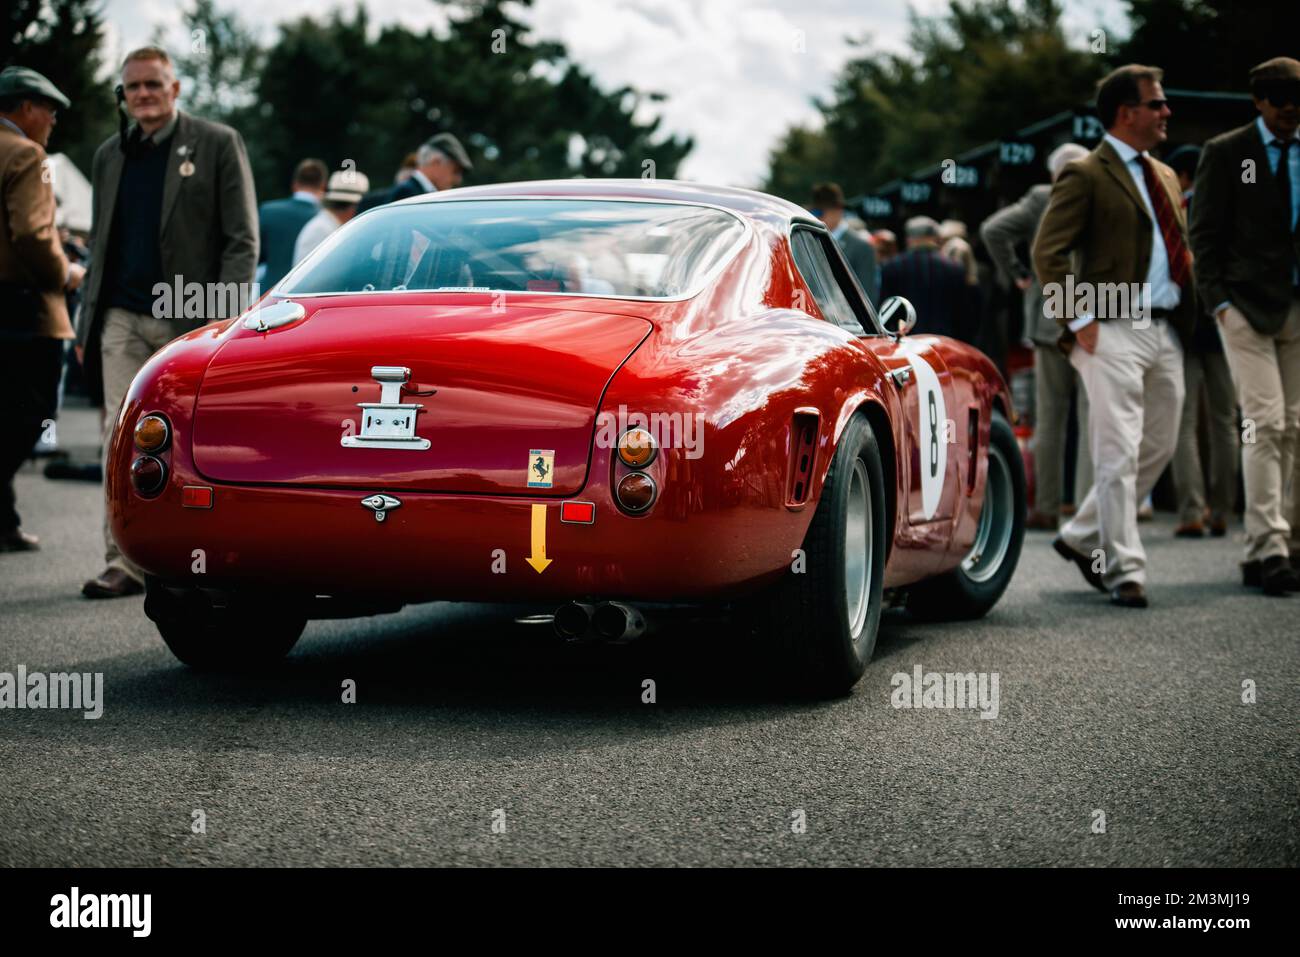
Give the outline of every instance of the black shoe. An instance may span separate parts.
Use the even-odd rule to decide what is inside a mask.
[[[104,599],[124,597],[141,593],[144,589],[142,585],[121,568],[109,567],[97,578],[89,580],[83,585],[82,593],[85,597],[93,599]]]
[[[19,552],[39,550],[39,538],[23,531],[19,528],[15,528],[7,532],[0,534],[0,552]]]
[[[1089,585],[1103,593],[1107,591],[1100,573],[1093,571],[1090,559],[1067,544],[1062,537],[1057,536],[1052,543],[1054,550],[1065,559],[1074,563],[1078,568]]]
[[[1264,594],[1270,596],[1282,596],[1290,592],[1300,591],[1300,577],[1292,567],[1286,556],[1275,556],[1261,561],[1259,572]]]
[[[1124,582],[1112,589],[1110,593],[1112,604],[1122,607],[1137,608],[1147,608],[1149,604],[1143,586],[1136,582]]]

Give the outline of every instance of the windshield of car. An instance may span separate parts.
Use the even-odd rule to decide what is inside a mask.
[[[738,217],[718,209],[678,204],[601,200],[487,199],[398,205],[378,209],[345,226],[289,276],[277,292],[288,295],[394,290],[546,292],[623,297],[676,298],[693,294],[736,245],[745,228]]]

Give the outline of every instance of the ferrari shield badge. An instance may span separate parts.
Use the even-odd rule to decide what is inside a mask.
[[[554,450],[531,449],[528,456],[527,479],[527,488],[551,488],[553,484]]]
[[[410,377],[410,369],[403,367],[377,366],[371,368],[371,375],[380,384],[381,394],[379,403],[357,403],[362,410],[360,431],[355,434],[344,434],[340,445],[347,447],[403,449],[408,450],[426,450],[430,448],[430,441],[415,435],[416,416],[423,404],[402,404],[401,399],[402,388]]]

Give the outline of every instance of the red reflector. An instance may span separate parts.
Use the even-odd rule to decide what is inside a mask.
[[[211,508],[213,504],[213,491],[212,487],[184,486],[182,502],[184,507],[195,508]]]
[[[573,523],[594,524],[595,516],[595,504],[590,502],[570,501],[561,503],[560,518],[562,522]]]

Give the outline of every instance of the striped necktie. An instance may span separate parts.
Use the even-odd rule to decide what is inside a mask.
[[[1191,258],[1177,222],[1175,213],[1167,191],[1156,172],[1151,160],[1148,156],[1140,154],[1138,158],[1167,253],[1170,277],[1180,287],[1185,286],[1190,275]]]

